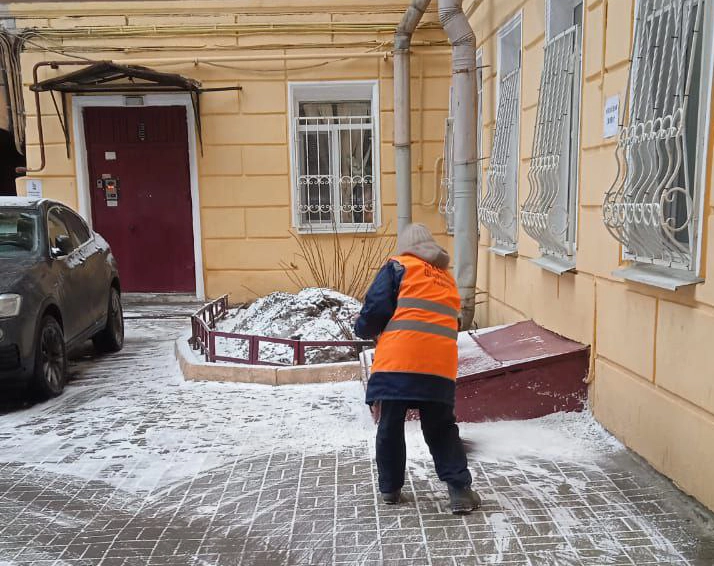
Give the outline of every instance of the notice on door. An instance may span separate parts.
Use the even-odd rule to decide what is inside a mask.
[[[27,197],[32,198],[42,198],[42,180],[38,179],[26,179],[26,187]]]
[[[610,138],[617,135],[619,127],[619,95],[615,95],[606,99],[604,110],[604,123],[603,138]]]

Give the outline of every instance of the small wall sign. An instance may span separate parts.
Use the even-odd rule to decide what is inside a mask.
[[[26,189],[27,197],[32,198],[42,198],[43,194],[42,185],[42,180],[38,179],[26,179]]]
[[[617,135],[619,127],[619,95],[613,95],[615,96],[608,97],[605,102],[604,113],[604,123],[603,138],[609,138],[614,137]]]

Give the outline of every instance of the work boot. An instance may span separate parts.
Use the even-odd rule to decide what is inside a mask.
[[[481,506],[481,500],[479,495],[468,486],[464,487],[459,487],[448,485],[448,490],[450,498],[451,508],[453,514],[469,514]]]
[[[390,505],[394,505],[400,502],[401,490],[395,490],[397,491],[386,493],[381,493],[382,500],[385,504]]]

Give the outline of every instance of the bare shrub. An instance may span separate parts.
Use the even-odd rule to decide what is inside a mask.
[[[297,243],[299,250],[295,255],[296,261],[281,261],[280,265],[292,283],[299,288],[316,287],[333,289],[343,294],[363,300],[374,275],[374,271],[383,265],[395,248],[397,237],[380,234],[369,234],[366,229],[362,232],[347,235],[341,234],[334,223],[330,232],[317,234],[313,232],[301,235],[291,232],[291,236]],[[300,263],[304,263],[305,271],[301,270]]]

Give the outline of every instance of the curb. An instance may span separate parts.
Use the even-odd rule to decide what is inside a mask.
[[[337,382],[360,380],[361,376],[361,367],[359,361],[299,366],[276,366],[254,365],[231,363],[211,363],[198,359],[188,344],[189,332],[175,340],[175,355],[184,378],[188,381],[211,381],[279,385]]]

